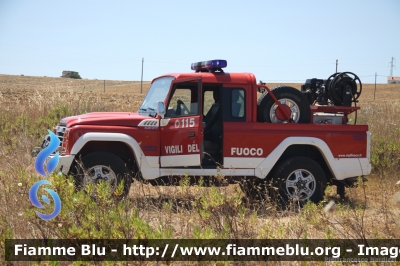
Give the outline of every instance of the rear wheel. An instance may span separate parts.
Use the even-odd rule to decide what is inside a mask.
[[[108,182],[110,186],[110,191],[116,199],[121,199],[128,195],[132,179],[128,169],[125,165],[124,161],[114,154],[107,152],[95,152],[87,155],[82,158],[82,164],[77,169],[76,182],[78,188],[85,188],[89,184],[97,185],[101,182]],[[117,188],[123,181],[123,188],[122,193],[117,193]]]
[[[307,157],[292,157],[281,162],[273,172],[272,181],[273,185],[276,189],[276,195],[282,205],[285,206],[291,202],[296,201],[302,204],[309,200],[310,201],[316,203],[320,202],[323,198],[325,189],[327,183],[325,173],[319,164],[313,160]]]
[[[290,113],[290,119],[297,123],[309,123],[310,119],[310,107],[307,100],[303,94],[295,88],[287,86],[273,88],[271,91],[278,100],[282,106],[285,112]],[[291,121],[286,119],[284,114],[281,109],[278,108],[278,106],[268,92],[264,92],[264,93],[258,100],[258,121],[261,122],[284,123]]]

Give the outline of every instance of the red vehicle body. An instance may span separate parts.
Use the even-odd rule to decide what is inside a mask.
[[[311,200],[316,202],[322,199],[323,191],[327,183],[337,184],[339,193],[343,196],[345,186],[353,185],[359,176],[367,175],[371,172],[370,157],[370,135],[367,125],[351,125],[346,122],[347,114],[357,109],[351,107],[315,106],[299,107],[289,94],[282,99],[274,99],[275,104],[266,113],[280,123],[260,121],[260,102],[258,98],[260,86],[273,98],[275,93],[265,86],[257,84],[255,76],[250,73],[225,73],[221,71],[200,71],[193,73],[174,73],[164,75],[153,80],[152,85],[138,112],[99,112],[64,118],[54,130],[62,142],[60,149],[61,153],[58,169],[67,175],[74,175],[80,185],[99,180],[106,180],[112,183],[113,188],[124,179],[126,195],[133,177],[146,180],[154,184],[171,184],[187,173],[191,177],[212,178],[219,174],[229,183],[239,182],[245,178],[252,184],[265,184],[269,181],[279,187],[279,193],[284,199],[295,198],[301,201]],[[249,197],[253,196],[249,185],[240,185]],[[295,123],[300,115],[307,116],[308,123]],[[83,164],[85,169],[79,170],[77,166]],[[278,182],[278,177],[284,180]],[[75,162],[81,160],[81,164]]]

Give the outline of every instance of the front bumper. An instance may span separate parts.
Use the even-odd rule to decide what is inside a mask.
[[[55,170],[56,171],[61,171],[64,175],[68,175],[69,172],[74,159],[75,155],[66,155],[64,156],[59,156],[59,161]]]
[[[66,155],[64,156],[59,156],[59,160],[57,165],[54,171],[56,172],[60,172],[61,171],[64,175],[68,175],[70,169],[74,159],[75,155]],[[32,157],[36,157],[42,149],[41,147],[35,147],[32,151],[31,153]],[[52,155],[47,158],[52,158],[55,156],[53,155]]]

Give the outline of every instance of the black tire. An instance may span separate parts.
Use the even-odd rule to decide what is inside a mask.
[[[119,200],[127,196],[132,182],[132,178],[130,174],[129,170],[125,165],[124,161],[117,156],[111,153],[107,152],[93,152],[83,157],[81,163],[77,162],[76,164],[75,175],[76,187],[79,189],[83,189],[88,182],[92,182],[97,183],[100,181],[106,181],[110,182],[111,190],[113,197]],[[123,193],[119,195],[114,194],[116,187],[122,182],[124,182]],[[99,176],[95,179],[89,178],[94,176],[96,171],[100,171],[96,174]]]
[[[283,206],[287,206],[296,201],[302,205],[308,200],[315,203],[320,202],[323,198],[327,183],[326,177],[323,169],[317,162],[307,157],[298,157],[291,157],[281,162],[274,170],[272,174],[272,185],[277,189],[271,190],[275,192],[275,198],[279,201],[277,202]]]
[[[307,98],[298,90],[292,87],[286,86],[282,86],[280,87],[274,87],[271,91],[275,96],[278,100],[287,99],[287,105],[294,108],[298,112],[292,112],[292,119],[297,123],[310,123],[310,107]],[[275,114],[275,109],[276,105],[273,99],[270,94],[266,91],[257,101],[258,109],[258,122],[270,122],[277,123],[290,122],[288,121],[280,120],[275,116],[270,113]]]

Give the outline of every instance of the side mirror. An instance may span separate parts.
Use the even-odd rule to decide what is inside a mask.
[[[161,118],[164,118],[165,114],[165,110],[164,103],[163,101],[158,101],[157,104],[157,111],[156,109],[157,114],[161,116]]]

